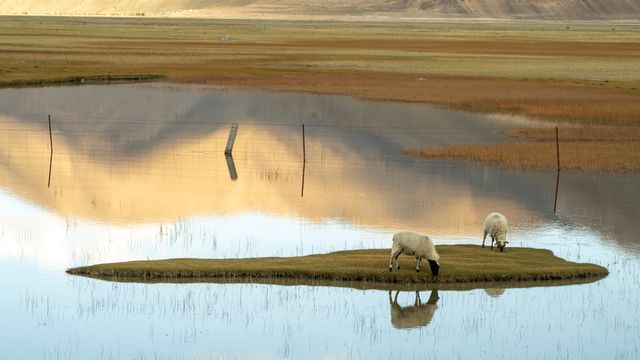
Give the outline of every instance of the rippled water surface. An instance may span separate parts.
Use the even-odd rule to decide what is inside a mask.
[[[419,160],[402,157],[402,147],[460,143],[503,142],[505,129],[535,124],[521,119],[475,115],[419,104],[373,103],[347,97],[253,91],[231,91],[152,84],[0,90],[0,280],[1,358],[32,359],[149,359],[270,358],[427,359],[474,358],[640,358],[640,268],[639,175],[561,173],[555,214],[556,173],[513,171],[463,163]],[[605,265],[611,274],[602,280],[579,285],[394,292],[336,287],[251,284],[160,284],[114,283],[67,275],[65,268],[99,262],[176,257],[226,258],[301,255],[347,249],[388,248],[393,231],[410,230],[431,234],[437,244],[481,243],[483,217],[495,209],[509,216],[511,245],[551,249],[562,258]],[[232,158],[223,156],[231,123],[239,124]],[[51,114],[52,133],[49,137],[48,115]]]

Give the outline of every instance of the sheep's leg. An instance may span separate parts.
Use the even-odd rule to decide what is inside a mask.
[[[421,257],[416,257],[416,271],[419,272],[420,272],[420,265]]]
[[[414,304],[415,306],[419,306],[421,305],[421,301],[419,292],[417,291],[416,290],[416,295]]]
[[[389,301],[390,305],[393,305],[392,296],[392,292],[390,289],[388,293]]]
[[[399,294],[399,290],[397,290],[396,293],[394,300],[394,303],[397,304],[397,299]]]
[[[485,246],[485,242],[487,234],[487,231],[484,231],[483,237],[483,241],[482,245],[483,249]]]
[[[427,303],[430,304],[436,304],[439,299],[438,292],[438,290],[432,290],[431,294]]]
[[[393,245],[391,252],[389,267],[389,271],[392,271],[394,263],[395,261],[396,269],[399,269],[398,258],[401,253],[402,253],[402,249]]]
[[[495,240],[493,235],[491,235],[491,249],[493,249],[494,242]]]

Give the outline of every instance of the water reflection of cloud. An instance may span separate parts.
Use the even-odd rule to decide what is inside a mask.
[[[60,271],[72,266],[104,262],[181,257],[234,258],[268,256],[292,256],[349,249],[385,247],[390,236],[383,232],[355,227],[346,230],[341,222],[333,221],[311,223],[304,219],[292,217],[279,217],[262,213],[235,214],[202,216],[170,222],[151,223],[143,225],[108,225],[80,219],[62,219],[5,192],[0,192],[0,227],[2,234],[0,245],[0,258],[19,259],[34,261],[43,269]]]
[[[203,215],[166,222],[152,222],[141,225],[112,225],[76,218],[61,218],[6,192],[0,192],[0,230],[0,258],[34,261],[41,268],[51,270],[62,270],[68,267],[103,262],[182,257],[228,258],[272,256],[296,256],[342,250],[372,248],[389,248],[393,230],[348,223],[343,219],[331,219],[316,223],[300,217],[257,212],[238,214],[223,214]],[[602,249],[614,246],[600,235],[586,228],[576,228],[560,224],[556,225],[519,229],[511,231],[510,240],[514,246],[550,248],[559,242],[565,245],[557,255],[564,258],[576,260],[597,259]],[[441,234],[432,236],[436,244],[450,244],[463,243],[480,244],[481,236]]]
[[[0,265],[0,282],[7,295],[0,298],[0,317],[12,326],[0,330],[5,356],[36,358],[68,353],[75,358],[162,356],[177,358],[206,353],[216,357],[327,358],[413,358],[426,354],[413,346],[389,346],[393,344],[420,344],[421,348],[436,349],[443,358],[473,358],[480,347],[491,349],[487,356],[521,357],[523,342],[538,342],[526,350],[532,358],[554,358],[570,354],[581,357],[633,356],[637,351],[639,267],[637,257],[610,240],[630,239],[637,244],[637,176],[562,176],[560,195],[560,220],[550,215],[555,177],[539,173],[503,171],[488,167],[405,161],[392,155],[402,145],[483,139],[482,135],[427,129],[401,133],[387,126],[390,119],[412,118],[413,125],[432,124],[417,105],[393,104],[363,110],[352,98],[307,96],[237,97],[235,92],[213,101],[208,94],[181,90],[155,98],[156,86],[149,86],[141,107],[138,89],[127,87],[96,87],[2,91],[2,112],[16,102],[15,112],[50,111],[67,114],[69,123],[56,123],[53,187],[47,190],[48,146],[45,117],[3,116],[0,143]],[[67,266],[106,261],[190,256],[195,257],[284,256],[363,247],[388,247],[394,229],[409,229],[434,234],[435,243],[480,243],[483,216],[496,208],[510,215],[512,245],[548,248],[563,258],[602,264],[612,271],[608,278],[593,284],[552,288],[511,289],[499,298],[501,316],[486,315],[489,298],[482,290],[446,292],[446,302],[428,327],[415,331],[399,331],[389,325],[390,308],[384,292],[323,287],[214,284],[136,284],[112,283],[67,276],[61,270]],[[341,122],[353,127],[374,124],[372,128],[341,131],[318,127],[307,138],[310,153],[304,201],[299,198],[300,144],[298,130],[287,130],[264,123],[309,121],[311,112],[319,120]],[[253,124],[242,128],[234,159],[241,175],[232,187],[222,154],[227,128],[196,124],[180,131],[180,121],[206,118],[215,113],[221,123],[233,118],[250,119]],[[468,126],[460,112],[437,121]],[[134,131],[126,125],[130,118],[152,120]],[[581,324],[576,333],[567,333],[567,324]],[[117,94],[115,101],[106,101],[108,94]],[[258,151],[267,145],[269,153]]]
[[[105,153],[98,154],[75,152],[70,145],[60,140],[54,141],[54,155],[50,189],[45,188],[49,168],[48,157],[48,134],[35,131],[26,137],[10,138],[1,144],[6,152],[16,154],[0,160],[5,169],[0,176],[1,186],[65,217],[77,217],[111,223],[137,223],[165,221],[202,214],[262,211],[303,216],[312,221],[322,221],[328,218],[342,218],[355,224],[376,225],[430,232],[435,231],[465,233],[472,232],[485,214],[476,204],[481,203],[504,209],[517,218],[532,218],[531,214],[523,207],[509,200],[483,194],[467,186],[449,181],[446,166],[424,169],[417,168],[403,160],[391,162],[365,159],[363,154],[348,152],[343,142],[325,147],[322,139],[310,137],[307,141],[310,153],[321,154],[319,159],[311,158],[306,166],[305,197],[300,197],[302,163],[298,148],[292,149],[289,145],[292,141],[284,141],[267,127],[241,125],[242,132],[237,141],[234,159],[241,176],[237,181],[230,180],[224,156],[212,149],[222,149],[227,130],[206,137],[172,144],[169,149],[160,149],[124,160]],[[26,126],[13,119],[13,127]],[[269,148],[269,152],[256,150]]]
[[[347,97],[249,91],[204,91],[198,88],[157,85],[125,85],[2,90],[0,128],[5,129],[0,136],[0,187],[65,218],[78,218],[119,226],[123,224],[169,223],[196,216],[217,214],[268,213],[305,218],[312,223],[341,218],[342,223],[371,228],[412,230],[437,235],[471,236],[477,234],[486,213],[494,209],[506,213],[513,227],[532,228],[554,220],[552,213],[555,177],[542,173],[504,171],[490,167],[407,160],[400,155],[401,146],[500,140],[504,120],[446,110],[419,104],[371,103]],[[562,174],[559,207],[562,218],[600,230],[629,247],[637,247],[638,224],[633,220],[638,206],[624,203],[635,197],[637,176],[626,176]],[[240,178],[232,182],[222,153],[231,121],[241,121],[234,159]],[[49,140],[45,112],[54,112],[54,152],[51,190],[46,188],[49,160]],[[304,198],[300,198],[302,176],[300,123],[307,123],[307,158]]]
[[[0,246],[0,258],[27,259],[35,262],[38,267],[59,269],[68,263],[70,252],[65,240],[66,238],[65,224],[54,216],[44,211],[10,196],[4,192],[0,191],[0,201],[3,205],[0,209],[0,227],[1,231]]]

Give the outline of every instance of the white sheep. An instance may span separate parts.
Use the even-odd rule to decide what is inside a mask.
[[[428,236],[410,232],[399,232],[394,234],[389,267],[389,271],[392,271],[394,261],[395,261],[396,269],[399,269],[399,265],[398,258],[400,254],[405,253],[408,255],[415,255],[416,259],[416,271],[420,273],[420,262],[424,257],[428,260],[432,273],[434,277],[438,275],[440,266],[439,261],[439,256],[432,241]]]
[[[491,238],[491,249],[493,249],[493,245],[494,241],[502,253],[505,247],[508,242],[506,239],[508,230],[508,224],[507,220],[505,216],[501,214],[496,212],[492,212],[486,217],[484,225],[484,231],[482,247],[484,248],[485,239],[488,234]]]

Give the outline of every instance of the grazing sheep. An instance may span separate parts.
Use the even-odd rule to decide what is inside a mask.
[[[434,277],[438,275],[440,266],[439,261],[439,256],[432,241],[428,236],[410,232],[399,232],[393,235],[393,243],[391,251],[391,256],[389,266],[389,271],[392,271],[394,260],[396,265],[396,269],[399,269],[399,265],[398,258],[400,254],[404,252],[408,255],[415,255],[416,259],[416,271],[420,273],[420,263],[423,257],[427,259]]]
[[[502,253],[505,247],[508,242],[506,240],[508,229],[508,225],[506,217],[501,214],[496,212],[492,212],[486,217],[484,225],[484,231],[482,247],[484,248],[484,245],[487,234],[491,237],[491,249],[493,249],[493,245],[494,241]]]
[[[392,291],[389,291],[389,301],[391,308],[391,324],[397,329],[403,329],[420,327],[428,325],[431,321],[435,312],[438,309],[437,302],[439,298],[437,290],[432,290],[431,294],[426,304],[421,303],[419,292],[417,290],[414,305],[403,307],[398,304],[397,300],[399,291],[397,291],[393,300],[392,299]]]

